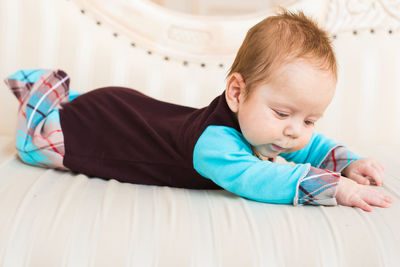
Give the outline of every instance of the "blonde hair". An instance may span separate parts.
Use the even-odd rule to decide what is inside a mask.
[[[313,64],[320,69],[331,71],[336,81],[337,79],[337,64],[335,55],[332,47],[331,40],[326,32],[318,27],[316,22],[304,15],[302,11],[295,13],[289,11],[281,7],[281,12],[274,16],[268,17],[251,28],[248,32],[239,50],[227,76],[228,79],[235,71],[241,74],[246,85],[245,95],[247,96],[253,88],[262,83],[267,83],[275,71],[281,66],[292,62],[298,59],[304,59]]]

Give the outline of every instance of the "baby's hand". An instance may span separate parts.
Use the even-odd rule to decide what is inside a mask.
[[[379,186],[383,184],[384,170],[384,166],[375,159],[367,158],[363,158],[353,162],[342,171],[342,174],[348,178],[351,179],[360,184],[368,185],[371,183],[367,177],[371,177],[375,184]]]
[[[337,189],[336,198],[338,204],[347,206],[358,207],[368,212],[372,211],[372,207],[369,205],[388,208],[393,201],[391,197],[377,190],[370,186],[366,185],[361,185],[345,177],[340,177],[339,184]]]

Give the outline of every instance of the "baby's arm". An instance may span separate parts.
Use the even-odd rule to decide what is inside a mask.
[[[329,170],[333,172],[338,172],[347,177],[361,184],[369,184],[368,176],[377,185],[382,185],[383,182],[384,170],[383,166],[377,161],[373,159],[360,157],[353,153],[343,144],[338,143],[322,134],[314,133],[308,144],[301,150],[291,153],[284,153],[280,155],[287,160],[297,163],[309,163],[314,167]]]
[[[320,205],[337,205],[335,195],[340,175],[324,170],[311,167],[309,163],[292,165],[275,163],[267,161],[263,161],[254,156],[250,145],[239,132],[230,127],[210,125],[205,130],[196,143],[193,154],[193,165],[195,170],[203,176],[210,179],[220,186],[229,191],[243,197],[262,202],[288,204],[301,205],[305,204]]]
[[[369,178],[375,184],[379,186],[383,184],[384,170],[383,165],[376,160],[371,158],[362,158],[349,151],[349,149],[342,145],[338,145],[328,153],[328,156],[324,160],[319,166],[319,168],[328,169],[334,171],[341,172],[341,174],[350,179],[351,179],[360,184],[369,185],[370,183]]]
[[[313,133],[312,138],[305,147],[298,151],[290,153],[283,153],[279,155],[288,161],[291,161],[298,164],[306,163],[310,163],[314,167],[329,170],[335,172],[340,172],[353,162],[362,158],[351,152],[344,144],[338,143],[322,134],[318,133]]]
[[[286,159],[300,163],[310,161],[313,166],[335,172],[339,172],[346,177],[340,177],[339,184],[336,195],[337,202],[342,205],[359,207],[366,211],[372,211],[371,206],[389,207],[392,200],[390,196],[388,196],[369,186],[368,176],[378,185],[383,185],[384,168],[378,161],[368,158],[363,158],[352,153],[345,145],[337,143],[321,134],[315,133],[307,146],[298,152],[290,153],[281,155]]]
[[[393,201],[391,197],[382,193],[370,186],[358,184],[352,180],[345,177],[341,177],[339,183],[336,195],[337,202],[341,205],[358,207],[368,212],[372,211],[372,206],[376,206],[381,207],[388,208]]]
[[[384,169],[383,165],[375,159],[369,158],[364,158],[355,161],[348,165],[342,172],[343,175],[351,179],[360,184],[368,185],[370,184],[369,177],[373,183],[379,186],[383,185]]]

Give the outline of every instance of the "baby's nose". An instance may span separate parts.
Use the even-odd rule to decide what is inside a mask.
[[[292,123],[288,125],[284,128],[283,134],[286,136],[294,139],[299,137],[301,134],[301,126],[297,123]]]

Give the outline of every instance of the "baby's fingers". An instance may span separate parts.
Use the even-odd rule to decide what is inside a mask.
[[[383,175],[385,171],[385,168],[381,163],[377,162],[373,163],[373,166],[379,170]]]
[[[370,183],[368,178],[363,176],[359,174],[354,173],[351,175],[351,179],[358,183],[359,184],[365,185],[369,185]]]
[[[379,186],[383,184],[383,173],[382,173],[377,169],[369,166],[367,174],[366,172],[365,175],[371,177],[375,183],[375,184]]]
[[[373,165],[378,172],[379,174],[380,179],[381,177],[381,182],[380,180],[381,184],[379,185],[383,185],[383,179],[385,175],[385,171],[383,165],[379,164],[381,163],[375,163],[377,164],[373,164]]]
[[[368,190],[364,196],[363,195],[363,200],[369,204],[375,206],[386,208],[390,207],[390,205],[392,202],[393,201],[391,197],[384,194],[373,189],[372,190],[368,192]]]
[[[365,185],[375,184],[379,186],[383,184],[383,174],[380,170],[375,168],[376,167],[368,166],[358,172],[351,173],[351,179],[355,181],[360,184]]]
[[[372,207],[366,202],[362,199],[360,198],[356,198],[352,206],[361,208],[361,209],[365,211],[370,212],[372,211]]]

